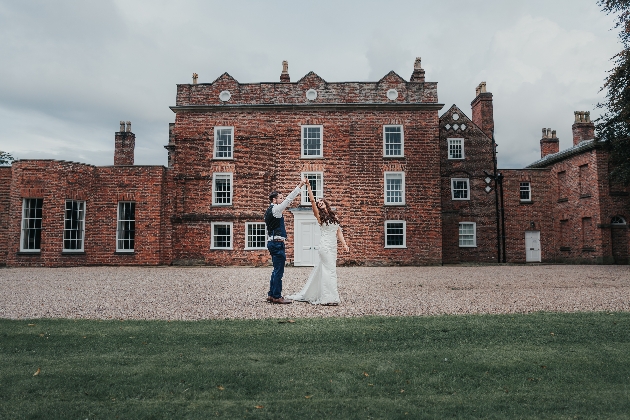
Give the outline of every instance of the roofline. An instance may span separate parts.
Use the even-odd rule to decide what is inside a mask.
[[[443,108],[444,104],[436,103],[338,103],[328,103],[324,104],[238,104],[234,105],[230,104],[216,105],[194,105],[172,106],[168,107],[175,113],[182,112],[222,112],[241,109],[254,111],[277,110],[290,110],[294,111],[299,110],[325,110],[329,111],[365,109],[390,110],[438,111]]]
[[[558,162],[566,158],[580,154],[587,151],[602,147],[602,142],[593,139],[591,140],[587,140],[563,151],[548,155],[541,159],[540,159],[525,167],[527,169],[543,168],[550,165]]]
[[[497,168],[497,171],[515,171],[532,170],[536,170],[547,171],[551,170],[551,168],[543,167],[535,167],[529,168],[531,167],[526,167],[524,168]]]

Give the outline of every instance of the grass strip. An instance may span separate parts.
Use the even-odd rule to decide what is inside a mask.
[[[524,315],[482,315],[422,317],[381,317],[274,320],[214,320],[191,322],[41,319],[31,320],[0,320],[0,418],[95,418],[346,418],[485,418],[606,419],[629,418],[630,408],[630,313],[539,313]]]

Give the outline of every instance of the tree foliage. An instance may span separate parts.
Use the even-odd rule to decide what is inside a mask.
[[[615,28],[620,30],[619,36],[623,49],[611,59],[615,65],[609,72],[602,90],[606,90],[606,101],[597,105],[605,110],[604,114],[596,120],[597,139],[604,141],[610,152],[612,168],[611,175],[614,181],[620,182],[626,185],[630,185],[630,0],[599,0],[598,4],[606,14],[617,14]]]
[[[11,164],[15,159],[12,155],[6,152],[0,151],[0,166],[8,165],[12,165]]]

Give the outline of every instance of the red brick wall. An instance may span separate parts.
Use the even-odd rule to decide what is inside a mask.
[[[43,160],[22,160],[14,164],[8,246],[9,250],[8,264],[14,266],[65,266],[88,265],[155,265],[169,262],[163,256],[160,248],[162,221],[162,191],[165,168],[157,166],[114,167],[99,167],[71,162]],[[20,253],[20,231],[22,198],[43,198],[41,252],[34,254]],[[64,213],[66,199],[85,200],[85,236],[83,253],[62,253],[63,245]],[[118,201],[136,201],[136,231],[135,252],[131,254],[116,254],[116,230]]]
[[[497,262],[496,221],[494,183],[489,184],[493,189],[488,194],[485,190],[487,173],[493,174],[492,140],[479,128],[457,107],[453,106],[440,117],[440,147],[441,199],[443,223],[443,263],[476,262]],[[460,222],[476,222],[477,247],[459,247],[459,226]],[[451,178],[468,178],[470,186],[470,200],[453,200],[451,193]],[[464,160],[448,159],[448,138],[464,138]],[[457,114],[459,118],[453,120],[453,114]],[[486,99],[492,94],[484,93]],[[466,126],[465,130],[460,129],[462,124]],[[457,130],[453,127],[457,123]]]
[[[10,207],[10,190],[12,175],[12,167],[0,167],[0,237],[4,238],[8,238],[9,219]],[[6,265],[8,248],[8,242],[7,239],[0,241],[0,266]]]
[[[581,263],[599,263],[604,262],[604,258],[608,251],[609,245],[605,246],[602,229],[596,227],[602,224],[601,190],[599,176],[600,171],[598,159],[598,150],[594,149],[569,157],[550,166],[550,181],[555,185],[551,189],[548,200],[553,206],[554,229],[560,242],[556,245],[557,261]],[[563,233],[560,227],[560,223],[564,224]],[[558,174],[564,172],[563,179]]]
[[[173,133],[173,183],[172,198],[174,202],[173,260],[184,262],[196,261],[216,265],[248,264],[259,265],[269,261],[267,250],[245,251],[244,234],[245,222],[261,222],[268,203],[268,193],[276,189],[287,194],[296,186],[303,171],[323,171],[324,194],[337,209],[351,253],[339,255],[339,263],[370,264],[439,264],[441,260],[441,234],[439,176],[434,165],[439,160],[437,111],[390,111],[324,110],[302,111],[277,109],[268,111],[178,112]],[[405,206],[384,206],[384,171],[405,171],[406,201]],[[323,159],[301,159],[301,125],[317,125],[323,125]],[[212,206],[212,172],[233,172],[233,205],[228,207]],[[404,158],[383,158],[383,128],[384,124],[402,124],[404,128]],[[214,126],[234,126],[234,160],[213,160]],[[210,227],[212,221],[234,222],[234,250],[210,250]],[[384,220],[406,220],[407,249],[384,249]],[[290,262],[293,257],[293,215],[287,211],[285,217],[288,232],[287,255]]]
[[[526,259],[525,236],[525,231],[540,231],[541,262],[554,262],[557,258],[557,237],[553,214],[555,190],[555,185],[550,180],[552,173],[549,169],[524,169],[522,170],[500,170],[504,176],[503,185],[503,199],[505,216],[506,258],[507,262],[525,263]],[[531,202],[522,202],[520,198],[520,182],[529,182],[531,191]]]

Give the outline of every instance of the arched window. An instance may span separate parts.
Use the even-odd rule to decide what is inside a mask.
[[[619,216],[614,216],[611,221],[611,224],[614,225],[626,225],[626,221],[623,217]]]

